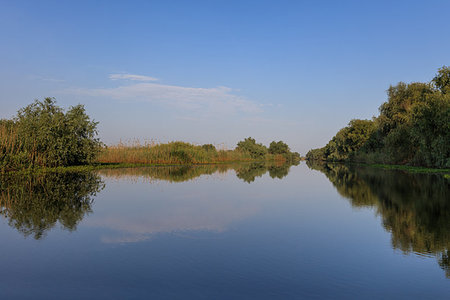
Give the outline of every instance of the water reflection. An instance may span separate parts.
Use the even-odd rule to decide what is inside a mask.
[[[99,171],[99,174],[119,179],[127,178],[132,179],[141,178],[145,178],[149,181],[160,180],[171,182],[182,182],[192,180],[203,175],[220,174],[226,173],[230,170],[234,170],[238,178],[248,183],[254,182],[256,178],[261,177],[268,172],[270,177],[280,179],[288,175],[290,168],[293,164],[281,162],[255,162],[249,163],[213,165],[180,166],[158,167],[130,168],[112,169],[104,169]]]
[[[22,233],[25,237],[32,236],[36,239],[40,239],[59,222],[64,229],[71,231],[76,230],[77,225],[87,214],[92,212],[92,207],[94,196],[105,187],[100,175],[119,179],[130,178],[134,180],[143,178],[149,181],[161,180],[169,182],[184,182],[206,175],[217,173],[224,173],[234,169],[238,178],[250,183],[267,172],[273,178],[282,178],[288,174],[290,165],[282,163],[257,163],[226,165],[209,165],[110,169],[101,170],[97,173],[87,172],[48,173],[44,175],[14,176],[3,176],[0,180],[0,214],[7,220],[9,225]],[[226,207],[219,208],[216,203],[209,213],[189,217],[190,208],[186,206],[183,201],[170,209],[173,211],[178,210],[187,216],[174,218],[171,223],[165,214],[153,216],[151,229],[138,230],[139,234],[174,230],[181,228],[220,230],[228,223],[223,212],[227,211]],[[239,214],[245,215],[254,209],[250,207],[241,208],[238,213],[231,207],[233,218],[241,217]],[[111,225],[120,226],[121,215],[112,218]],[[212,202],[199,203],[199,207],[206,211]],[[191,223],[193,219],[195,224],[185,224],[187,219]],[[160,223],[166,224],[162,229],[158,227]],[[158,223],[162,215],[164,220]]]
[[[132,243],[148,240],[161,233],[190,234],[194,232],[212,233],[225,232],[229,226],[258,213],[261,209],[261,201],[252,201],[260,198],[260,192],[258,188],[248,187],[247,191],[225,182],[217,182],[217,179],[232,175],[229,171],[233,172],[237,177],[247,183],[251,183],[266,173],[272,178],[282,178],[288,174],[291,164],[256,162],[256,163],[212,165],[182,166],[118,169],[104,169],[99,172],[109,183],[111,179],[118,179],[118,183],[128,180],[142,184],[136,184],[132,191],[119,188],[114,191],[114,195],[107,196],[109,205],[120,205],[124,198],[138,200],[127,206],[126,211],[109,210],[107,215],[97,214],[95,218],[89,220],[85,225],[95,228],[109,228],[108,232],[101,237],[103,243]],[[194,180],[205,174],[216,175],[189,185],[172,185],[166,189],[162,186],[144,183],[155,183],[159,181],[170,182],[180,182]],[[111,182],[108,189],[114,189],[115,183]]]
[[[76,230],[77,225],[83,218],[87,214],[91,212],[91,204],[96,193],[103,189],[104,185],[99,176],[93,173],[54,173],[37,176],[3,176],[0,181],[0,215],[7,219],[10,226],[15,228],[25,236],[32,236],[36,239],[41,239],[45,234],[59,222],[64,229],[71,231]]]
[[[349,199],[353,207],[372,207],[376,209],[377,214],[381,216],[384,228],[391,233],[392,246],[406,254],[413,253],[421,255],[432,255],[437,257],[439,265],[445,270],[446,276],[450,278],[450,262],[449,258],[450,240],[450,215],[449,180],[440,174],[413,174],[400,171],[388,170],[359,166],[349,166],[338,164],[315,164],[307,163],[310,168],[323,172],[336,188],[340,195]]]

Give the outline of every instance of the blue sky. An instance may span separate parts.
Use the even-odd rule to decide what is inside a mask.
[[[295,150],[304,155],[309,149],[322,146],[352,118],[370,118],[378,113],[378,106],[386,100],[386,89],[397,82],[429,81],[439,67],[450,64],[450,38],[448,24],[449,1],[209,1],[0,1],[0,118],[11,118],[18,109],[38,98],[55,97],[59,105],[66,108],[79,103],[84,104],[89,115],[99,123],[100,136],[107,144],[136,139],[162,141],[182,140],[190,142],[223,144],[230,148],[248,135],[266,144],[273,140],[284,140]]]

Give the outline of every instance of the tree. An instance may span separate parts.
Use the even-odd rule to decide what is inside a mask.
[[[238,142],[236,149],[237,150],[248,153],[252,158],[262,158],[266,155],[268,151],[266,147],[260,143],[256,143],[255,139],[248,137],[242,141]]]
[[[63,109],[57,106],[54,98],[47,98],[42,101],[37,100],[33,103],[19,110],[16,117],[12,121],[0,123],[14,129],[7,134],[14,135],[16,148],[5,157],[5,161],[8,161],[9,166],[2,165],[2,168],[10,168],[14,169],[28,167],[38,166],[51,167],[86,164],[93,162],[96,156],[102,147],[102,143],[96,138],[97,132],[97,122],[92,121],[86,113],[83,105],[79,105],[72,107],[65,113]]]
[[[285,143],[281,141],[278,142],[272,141],[269,146],[268,151],[271,154],[289,154],[290,152],[289,146]]]
[[[438,74],[434,77],[432,81],[436,88],[441,91],[441,93],[445,94],[450,93],[450,67],[444,66],[438,70]]]

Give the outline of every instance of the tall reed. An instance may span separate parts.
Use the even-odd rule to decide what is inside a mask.
[[[98,157],[98,162],[103,163],[131,163],[154,164],[191,164],[216,163],[238,161],[251,161],[253,160],[249,153],[237,150],[228,150],[224,149],[218,150],[211,144],[201,146],[183,142],[156,143],[154,142],[142,144],[135,140],[132,144],[127,144],[121,143],[114,146],[105,147],[100,153]],[[262,159],[276,160],[284,157],[274,155],[268,155]]]

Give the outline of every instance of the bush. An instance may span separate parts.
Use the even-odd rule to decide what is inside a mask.
[[[87,115],[83,106],[79,105],[72,107],[65,113],[62,108],[58,107],[54,99],[48,97],[43,101],[37,101],[19,110],[17,116],[12,120],[3,120],[0,124],[1,149],[0,154],[2,161],[7,161],[1,165],[2,169],[17,169],[36,166],[49,167],[79,165],[93,162],[101,148],[102,144],[96,136],[97,132],[96,128],[97,122],[92,121]]]
[[[289,154],[290,152],[289,146],[285,143],[281,141],[278,142],[272,141],[269,146],[268,151],[271,154]]]
[[[258,145],[255,140],[254,138],[248,137],[242,141],[238,142],[236,149],[237,150],[244,152],[249,153],[252,158],[264,158],[264,157],[268,152],[267,148],[263,145],[258,143]]]

